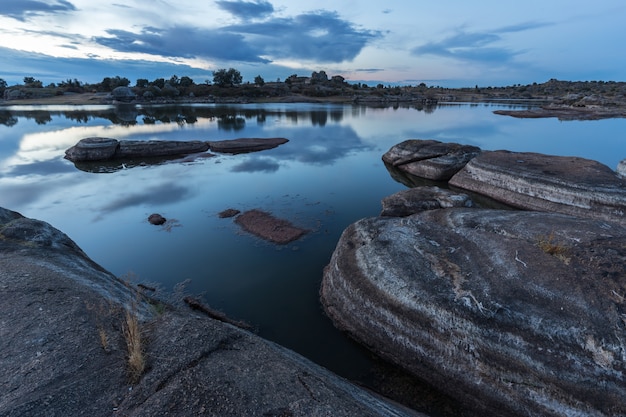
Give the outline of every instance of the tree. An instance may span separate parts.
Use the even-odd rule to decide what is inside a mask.
[[[179,83],[181,87],[189,87],[193,85],[194,85],[194,80],[187,76],[182,76]]]
[[[137,79],[136,83],[136,87],[141,88],[147,88],[149,84],[149,81],[146,79],[140,78],[142,79]]]
[[[7,82],[3,79],[0,78],[0,92],[3,92],[8,86]]]
[[[242,83],[242,77],[239,71],[233,68],[229,68],[228,70],[224,69],[220,69],[213,72],[213,83],[221,87],[238,85]]]
[[[30,87],[37,88],[41,88],[43,87],[43,83],[39,80],[37,80],[33,77],[24,77],[23,81],[24,81],[25,86]]]
[[[254,79],[254,83],[259,86],[263,86],[265,83],[264,79],[259,75],[257,75]]]

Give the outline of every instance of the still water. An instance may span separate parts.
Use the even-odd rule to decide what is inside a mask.
[[[426,109],[309,104],[193,105],[172,107],[96,106],[63,107],[17,106],[0,109],[0,206],[43,220],[67,233],[91,258],[118,276],[133,276],[136,281],[154,283],[167,290],[188,279],[186,292],[201,296],[208,305],[253,326],[260,335],[292,349],[348,378],[360,378],[369,365],[369,356],[338,332],[323,314],[317,295],[323,271],[344,228],[358,219],[380,213],[380,198],[406,188],[389,177],[380,157],[393,145],[409,138],[433,139],[475,145],[487,150],[504,149],[586,157],[615,168],[626,155],[626,119],[561,122],[555,119],[517,119],[493,114],[493,110],[510,107],[501,104],[454,104]],[[223,155],[192,161],[130,167],[121,165],[107,168],[105,173],[85,172],[63,158],[65,150],[83,138],[93,136],[111,137],[120,140],[219,140],[246,137],[286,137],[290,142],[272,150],[249,154]],[[243,232],[229,219],[220,219],[217,214],[228,207],[243,210],[259,208],[311,230],[304,238],[283,246],[272,245]],[[166,228],[149,225],[146,218],[155,211],[170,219]]]

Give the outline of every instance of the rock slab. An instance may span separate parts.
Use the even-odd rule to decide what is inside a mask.
[[[284,219],[280,219],[275,217],[269,213],[258,209],[253,209],[245,212],[239,215],[235,218],[235,222],[241,226],[246,231],[271,242],[279,244],[286,244],[298,239],[307,233],[307,230],[293,225],[292,223]]]
[[[114,159],[135,158],[145,158],[175,156],[186,155],[205,152],[209,149],[209,145],[205,142],[201,141],[159,141],[155,140],[145,141],[120,141],[111,138],[93,137],[82,139],[75,145],[65,151],[65,158],[73,162],[105,161]]]
[[[429,187],[420,187],[412,188],[395,193],[382,199],[382,207],[381,216],[398,217],[403,217],[427,210],[432,210],[441,208],[462,207],[472,207],[473,203],[469,196],[465,194],[459,193],[433,186]]]
[[[410,139],[394,146],[382,156],[383,161],[411,175],[435,181],[447,181],[473,158],[482,152],[478,147],[453,143],[444,143],[433,140],[426,140]]]
[[[0,208],[0,378],[3,384],[0,399],[0,415],[4,417],[129,416],[327,416],[422,416],[362,390],[293,352],[238,328],[169,304],[156,308],[160,301],[146,297],[90,260],[70,238],[45,222],[25,218],[17,213]],[[136,383],[131,383],[128,376],[126,342],[122,328],[126,310],[138,318],[145,339],[143,352],[147,361],[146,370]]]
[[[288,139],[284,138],[241,138],[237,139],[217,141],[209,141],[208,144],[211,151],[216,152],[234,154],[254,152],[276,148],[278,146],[288,142]]]
[[[582,158],[504,151],[485,151],[471,160],[467,165],[450,179],[449,184],[462,189],[478,193],[517,208],[561,213],[616,222],[626,226],[626,182],[608,167],[598,162]]]
[[[407,217],[380,217],[360,220],[345,230],[324,273],[320,296],[325,310],[337,326],[378,354],[421,377],[482,415],[533,416],[626,416],[626,229],[617,224],[550,213],[456,208],[428,211]]]

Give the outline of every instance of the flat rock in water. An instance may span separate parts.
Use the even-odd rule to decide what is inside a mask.
[[[414,176],[436,181],[447,181],[473,158],[482,152],[478,147],[453,143],[444,143],[432,140],[422,140],[412,139],[393,146],[382,158],[384,162]]]
[[[285,244],[298,239],[308,232],[306,229],[299,228],[293,225],[288,221],[283,219],[279,219],[266,212],[257,209],[253,209],[245,212],[235,218],[235,222],[248,232],[271,242],[281,244]]]
[[[366,392],[295,353],[241,329],[184,308],[167,304],[160,314],[155,307],[163,302],[148,298],[89,259],[71,239],[45,222],[25,218],[18,213],[0,208],[0,380],[3,384],[0,399],[0,415],[8,417],[71,416],[107,417],[114,415],[144,417],[165,415],[176,417],[201,415],[224,416],[417,416],[421,415]],[[126,310],[139,321],[146,367],[134,382],[129,379],[127,339],[123,330]]]
[[[148,158],[187,155],[197,153],[206,152],[209,148],[208,143],[201,141],[160,141],[156,140],[144,141],[130,141],[126,140],[120,141],[109,138],[93,137],[80,140],[76,145],[65,151],[65,158],[73,162],[83,162],[106,161],[117,159],[138,158]]]
[[[550,213],[452,208],[428,211],[408,217],[381,217],[360,220],[345,230],[324,273],[320,296],[325,310],[337,326],[378,354],[428,381],[482,415],[533,416],[626,416],[626,229],[617,224]]]
[[[583,217],[613,221],[626,226],[626,180],[622,179],[610,168],[596,161],[575,157],[554,156],[534,153],[521,153],[505,151],[485,151],[473,159],[460,171],[450,179],[449,184],[462,189],[478,193],[517,208],[568,214]]]
[[[209,145],[202,141],[160,141],[156,140],[142,141],[130,141],[126,140],[120,142],[119,148],[115,155],[116,158],[143,158],[185,155],[204,152],[209,149]]]
[[[235,154],[254,152],[271,149],[288,142],[288,139],[282,138],[241,138],[237,139],[216,141],[209,141],[207,142],[211,151],[215,152]]]
[[[381,216],[401,217],[408,216],[423,211],[443,208],[460,207],[471,207],[473,204],[468,195],[451,191],[437,187],[417,187],[398,192],[390,196],[383,198]]]

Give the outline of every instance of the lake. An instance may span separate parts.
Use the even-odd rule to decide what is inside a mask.
[[[322,274],[343,229],[359,218],[378,215],[382,198],[406,187],[392,179],[381,161],[382,154],[395,144],[412,137],[475,145],[485,150],[502,149],[584,157],[600,161],[613,169],[626,157],[626,119],[562,122],[555,119],[523,119],[494,115],[492,111],[517,105],[453,103],[428,108],[402,107],[377,108],[347,105],[303,104],[198,105],[170,106],[17,106],[0,108],[0,206],[49,223],[68,234],[91,258],[113,273],[136,282],[152,283],[170,292],[177,284],[186,282],[185,292],[200,296],[211,307],[252,325],[260,336],[278,342],[348,378],[361,379],[371,364],[369,355],[336,330],[323,313],[317,296]],[[126,140],[219,140],[246,137],[286,137],[289,142],[274,149],[256,153],[218,156],[190,161],[138,166],[115,164],[97,173],[80,170],[63,158],[65,150],[84,137],[100,136]],[[243,232],[232,220],[219,218],[217,213],[231,207],[242,211],[258,208],[311,230],[304,238],[280,247]],[[155,211],[170,219],[165,228],[151,225],[146,218]]]

